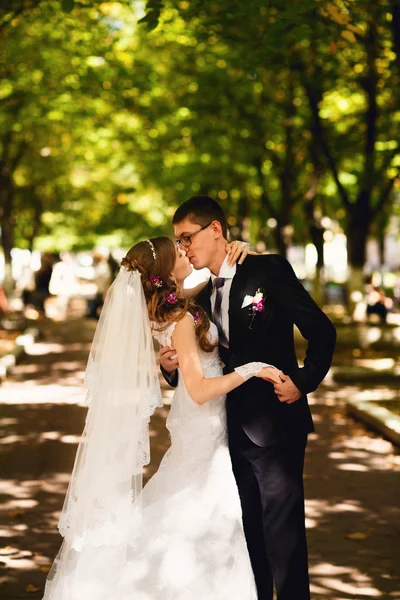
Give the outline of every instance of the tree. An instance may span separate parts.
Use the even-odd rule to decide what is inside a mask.
[[[6,289],[11,289],[11,251],[16,243],[32,249],[37,235],[56,231],[65,238],[59,241],[59,247],[79,246],[92,243],[106,216],[115,218],[121,227],[121,213],[125,216],[124,225],[128,227],[137,217],[127,214],[122,192],[131,188],[136,174],[120,177],[121,164],[127,159],[116,160],[119,149],[112,127],[119,88],[112,83],[118,80],[119,61],[114,59],[118,25],[97,9],[84,8],[69,16],[63,13],[60,6],[43,0],[38,6],[27,3],[25,12],[14,18],[4,30],[0,58],[0,75],[2,80],[0,122],[0,181],[2,242],[6,265]],[[115,201],[120,208],[119,214],[109,208]]]
[[[333,60],[328,60],[326,49],[318,42],[318,50],[304,51],[305,61],[299,60],[299,67],[312,114],[311,128],[314,142],[324,156],[337,188],[338,194],[346,211],[350,263],[353,271],[352,282],[356,289],[362,286],[362,272],[365,261],[366,242],[372,225],[389,203],[392,189],[399,181],[400,154],[396,118],[400,108],[399,73],[394,65],[396,56],[394,38],[387,18],[389,14],[385,3],[366,7],[358,3],[353,10],[353,18],[358,24],[352,32],[357,42],[350,48],[340,43],[330,50],[335,55]],[[350,20],[350,16],[345,12],[339,14],[344,20]]]

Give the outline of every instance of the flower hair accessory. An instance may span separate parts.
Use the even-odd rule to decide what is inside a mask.
[[[171,305],[175,305],[177,302],[177,296],[175,292],[172,292],[165,297],[165,301],[169,304]]]
[[[156,276],[152,276],[149,278],[151,283],[157,288],[161,288],[163,285],[163,283],[161,279],[158,275],[154,275]]]
[[[155,248],[152,242],[150,242],[152,241],[148,239],[144,240],[149,243],[150,247],[151,247],[152,253],[154,259],[155,261],[157,256],[156,253]]]

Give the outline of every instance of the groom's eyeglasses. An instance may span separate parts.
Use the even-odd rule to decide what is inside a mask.
[[[211,222],[206,225],[200,228],[200,229],[189,235],[180,237],[181,238],[176,239],[176,244],[179,249],[179,246],[188,248],[192,243],[192,238],[203,230],[210,226],[213,223]]]

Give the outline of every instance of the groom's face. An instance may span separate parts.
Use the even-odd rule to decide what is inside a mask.
[[[210,265],[215,257],[215,253],[218,240],[221,236],[219,223],[214,221],[207,227],[203,228],[198,224],[190,222],[188,218],[174,225],[174,231],[177,239],[194,234],[190,239],[192,243],[188,246],[181,246],[195,269],[201,269]]]

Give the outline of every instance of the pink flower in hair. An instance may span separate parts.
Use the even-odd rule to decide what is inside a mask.
[[[177,296],[175,292],[174,292],[170,294],[168,294],[165,298],[165,299],[168,304],[175,305],[177,302]]]
[[[158,275],[156,275],[150,277],[150,281],[155,287],[160,288],[162,287],[163,283],[161,279]]]

